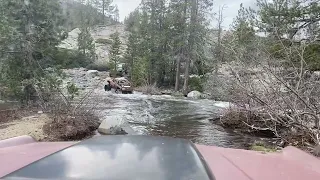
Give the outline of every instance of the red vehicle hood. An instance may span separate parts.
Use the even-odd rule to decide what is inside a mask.
[[[320,160],[294,147],[288,147],[277,153],[273,153],[263,154],[259,152],[236,149],[221,148],[212,146],[196,145],[196,146],[210,167],[217,180],[290,180],[299,180],[303,179],[312,180],[320,180]],[[51,154],[75,144],[76,142],[36,142],[31,138],[27,136],[23,136],[3,141],[0,141],[0,178],[10,173],[27,165]]]
[[[235,179],[240,180],[300,180],[304,179],[309,180],[320,180],[320,160],[317,158],[294,147],[286,147],[280,152],[264,154],[259,152],[237,149],[232,149],[209,146],[197,145],[198,150],[199,150],[212,170],[218,180],[231,180]]]

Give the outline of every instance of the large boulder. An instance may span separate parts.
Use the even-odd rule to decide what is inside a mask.
[[[197,99],[201,98],[202,93],[198,91],[190,91],[192,92],[188,93],[187,97],[190,98]]]
[[[126,125],[119,125],[119,123],[115,120],[103,120],[98,129],[98,132],[103,135],[124,135],[128,134],[132,135],[136,133],[134,131],[130,126]]]

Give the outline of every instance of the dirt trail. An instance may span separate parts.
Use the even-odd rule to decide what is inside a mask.
[[[44,114],[37,114],[37,115],[26,117],[6,123],[0,124],[0,140],[2,140],[18,136],[26,135],[30,135],[38,141],[45,139],[46,137],[42,129],[44,125],[48,122],[50,122],[50,120],[48,116]]]

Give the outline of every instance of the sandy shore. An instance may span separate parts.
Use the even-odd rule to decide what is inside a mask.
[[[50,120],[47,115],[43,114],[35,114],[37,115],[22,118],[6,123],[0,124],[0,140],[2,140],[18,136],[25,135],[29,135],[39,141],[43,140],[46,136],[43,131],[42,129],[45,124],[50,121]]]

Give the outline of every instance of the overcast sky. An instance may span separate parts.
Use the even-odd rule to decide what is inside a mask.
[[[214,2],[214,11],[218,13],[219,6],[221,6],[225,5],[224,16],[224,21],[223,25],[224,29],[228,29],[233,20],[236,16],[241,3],[243,3],[245,7],[254,7],[256,0],[213,0]],[[131,12],[140,4],[141,0],[114,0],[114,4],[117,4],[120,12],[120,21],[123,21],[126,16]],[[214,22],[212,22],[212,26],[213,25],[217,24]]]

